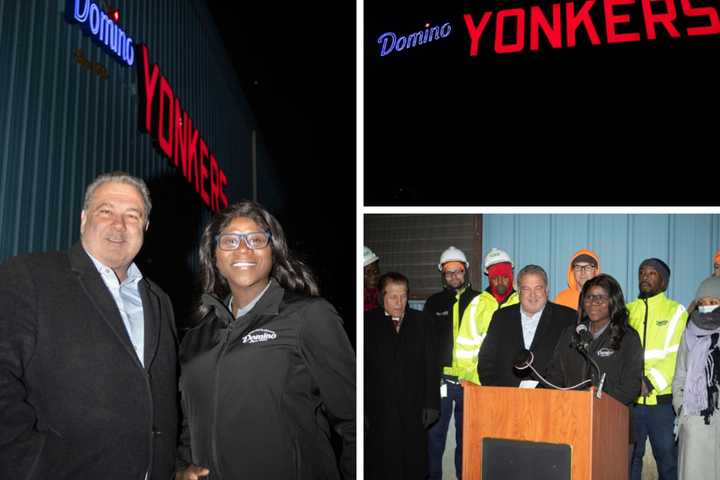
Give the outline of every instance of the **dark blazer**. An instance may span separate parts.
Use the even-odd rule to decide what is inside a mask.
[[[365,313],[364,362],[364,387],[366,428],[365,453],[365,478],[374,480],[395,479],[423,479],[427,474],[427,433],[422,422],[422,413],[424,409],[440,410],[440,378],[435,359],[429,325],[422,312],[407,308],[399,333],[395,332],[391,319],[385,315],[383,307]]]
[[[115,302],[90,258],[79,243],[67,251],[16,256],[0,267],[0,470],[5,478],[22,479],[74,478],[91,479],[143,480],[147,471],[151,480],[168,480],[173,473],[177,438],[177,340],[171,303],[166,293],[144,278],[139,287],[143,304],[145,331],[144,367],[137,358]]]
[[[513,362],[519,352],[525,348],[521,322],[520,303],[497,310],[492,318],[488,331],[479,353],[478,364],[478,374],[482,385],[517,387],[523,379],[537,380],[528,369],[521,371],[513,369]],[[534,355],[533,367],[542,374],[551,360],[556,345],[563,330],[577,321],[577,314],[575,310],[548,301],[544,308],[530,348]]]

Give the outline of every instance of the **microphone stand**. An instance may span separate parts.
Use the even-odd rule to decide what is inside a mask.
[[[588,355],[586,344],[582,342],[578,342],[575,346],[578,352],[580,352],[588,364],[595,368],[597,375],[596,379],[600,379],[597,383],[597,387],[596,398],[600,399],[602,395],[602,391],[604,383],[606,377],[606,373],[601,373],[599,367],[589,354]],[[591,377],[593,376],[591,372]]]
[[[543,384],[552,388],[565,391],[568,390],[573,390],[591,381],[589,378],[575,385],[568,387],[561,387],[554,384],[545,379],[534,367],[532,364],[534,360],[534,355],[530,350],[525,350],[520,353],[520,357],[515,360],[513,367],[518,370],[521,371],[529,368]]]

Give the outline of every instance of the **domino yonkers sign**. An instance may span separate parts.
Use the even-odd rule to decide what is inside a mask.
[[[65,16],[72,23],[79,24],[90,38],[123,65],[131,67],[135,65],[137,70],[139,98],[138,106],[140,131],[150,135],[158,152],[172,163],[195,190],[205,205],[216,212],[228,206],[228,200],[224,190],[228,183],[228,178],[203,136],[193,123],[191,115],[182,108],[180,99],[176,96],[168,79],[163,75],[159,66],[150,60],[149,46],[142,44],[135,44],[132,38],[118,25],[119,10],[112,15],[102,9],[93,0],[67,0]],[[136,66],[135,60],[137,55],[141,61]]]

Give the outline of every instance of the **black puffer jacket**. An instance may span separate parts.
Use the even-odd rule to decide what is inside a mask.
[[[179,456],[181,462],[201,465],[210,469],[210,479],[328,479],[355,478],[355,361],[354,354],[335,309],[323,299],[306,297],[286,291],[274,282],[248,315],[234,320],[225,305],[207,294],[202,301],[212,309],[201,323],[186,334],[180,348],[181,370],[180,387],[184,417]],[[342,454],[339,467],[330,442],[330,428],[334,428],[343,439]]]

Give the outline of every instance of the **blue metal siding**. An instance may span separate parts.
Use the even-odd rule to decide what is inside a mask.
[[[593,214],[585,215],[534,215],[526,214],[508,215],[486,214],[484,218],[483,239],[484,255],[492,247],[506,249],[515,263],[516,270],[529,263],[539,264],[546,269],[550,278],[551,298],[567,287],[567,269],[570,258],[574,252],[582,248],[594,250],[600,257],[602,271],[614,276],[620,283],[628,301],[637,298],[638,266],[642,260],[649,257],[657,257],[667,262],[672,271],[668,295],[686,305],[693,299],[698,284],[712,272],[712,256],[720,245],[720,215],[713,214],[695,215],[636,214],[618,215]],[[483,277],[483,288],[487,287],[487,277]]]
[[[65,0],[0,0],[0,261],[21,252],[68,248],[78,237],[80,212],[84,187],[100,172],[121,169],[150,181],[162,177],[179,178],[176,168],[155,150],[151,137],[138,130],[138,84],[136,68],[142,68],[142,59],[136,54],[134,67],[122,65],[85,36],[80,26],[65,21]],[[251,197],[251,130],[257,127],[205,5],[201,0],[156,0],[145,2],[117,0],[111,3],[120,9],[120,26],[137,43],[147,43],[151,63],[157,63],[177,97],[231,181],[226,190],[229,201]],[[110,76],[105,81],[76,63],[74,54],[78,48],[88,60],[101,64]],[[277,204],[274,191],[271,198],[261,196],[260,200],[272,205]],[[209,210],[202,206],[202,216],[208,218]],[[264,153],[260,162],[270,162]],[[260,185],[271,183],[266,179],[261,179]],[[261,172],[271,172],[268,165]]]

